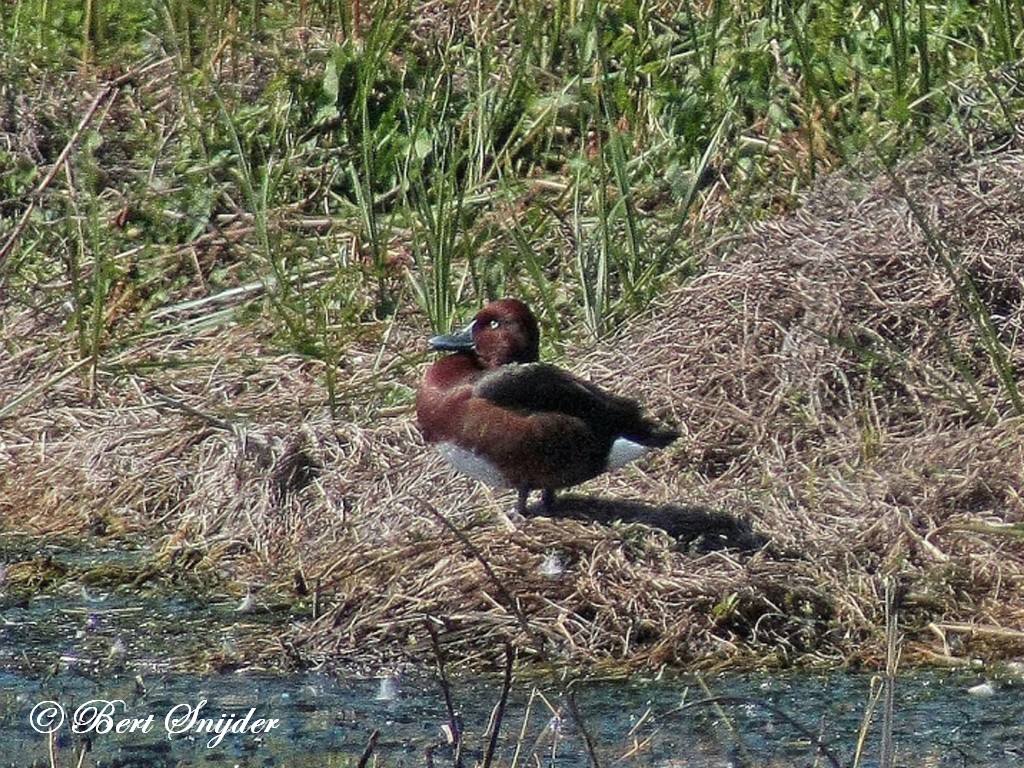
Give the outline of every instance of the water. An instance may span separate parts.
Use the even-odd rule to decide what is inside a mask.
[[[311,674],[274,675],[238,672],[203,677],[180,674],[147,676],[119,673],[100,678],[65,672],[49,678],[0,672],[0,766],[49,766],[50,731],[57,723],[42,716],[59,704],[65,720],[54,732],[59,765],[76,765],[78,753],[88,744],[90,766],[308,766],[355,765],[374,731],[380,731],[373,753],[378,765],[423,766],[430,750],[437,766],[454,763],[442,730],[448,719],[440,686],[428,678],[350,678]],[[718,676],[707,681],[716,695],[736,697],[718,709],[708,704],[680,709],[680,704],[704,698],[694,681],[575,684],[577,710],[603,765],[670,766],[817,765],[812,740],[776,713],[777,709],[822,740],[843,765],[849,765],[869,697],[870,679],[863,675],[785,674]],[[960,673],[910,673],[899,682],[896,711],[898,764],[910,766],[1019,766],[1024,760],[1024,697],[1018,687],[997,687],[987,697],[968,694],[973,678]],[[511,765],[518,749],[518,765],[587,766],[588,756],[582,733],[568,706],[564,685],[552,683],[515,684],[501,731],[497,765]],[[482,756],[486,723],[500,692],[499,680],[453,680],[453,696],[465,728],[466,764],[472,765]],[[866,744],[864,766],[878,765],[879,728],[876,715]],[[221,734],[202,726],[204,717],[210,724],[245,724],[241,731]],[[70,724],[79,712],[79,734]]]
[[[407,766],[454,765],[444,729],[451,728],[441,685],[427,674],[379,675],[276,674],[215,664],[205,674],[194,673],[197,658],[232,660],[234,642],[242,643],[262,621],[265,637],[279,619],[247,610],[252,602],[226,595],[194,595],[186,591],[139,595],[139,590],[103,589],[71,579],[26,600],[0,588],[0,766],[77,766],[84,750],[84,766],[355,766],[376,731],[370,766]],[[565,682],[552,679],[514,684],[500,733],[494,765],[569,768],[591,765],[583,729],[588,733],[601,765],[669,768],[747,766],[828,766],[827,758],[816,753],[816,741],[825,744],[838,763],[850,766],[872,695],[872,678],[864,673],[712,675],[704,681],[714,696],[729,698],[717,706],[695,703],[707,696],[696,678],[622,682],[577,681],[572,687],[580,718],[573,717]],[[971,691],[982,680],[970,671],[904,671],[897,684],[895,714],[898,766],[1018,766],[1024,763],[1024,686],[1013,680]],[[464,728],[465,766],[477,765],[485,751],[487,723],[502,688],[497,678],[454,678],[451,693]],[[876,709],[869,723],[861,765],[879,765],[881,717]],[[117,557],[95,552],[94,557],[108,564]]]

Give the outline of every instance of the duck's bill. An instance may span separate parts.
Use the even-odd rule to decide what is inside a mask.
[[[474,345],[473,334],[474,323],[470,323],[467,327],[449,334],[444,334],[431,337],[428,342],[431,349],[437,351],[471,351]]]

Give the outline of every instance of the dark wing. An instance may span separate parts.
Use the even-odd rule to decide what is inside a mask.
[[[474,394],[502,407],[525,412],[553,412],[583,420],[592,428],[611,437],[626,436],[651,445],[663,445],[675,438],[676,434],[645,418],[638,402],[609,393],[595,385],[554,366],[541,363],[502,366],[483,375],[474,388]]]

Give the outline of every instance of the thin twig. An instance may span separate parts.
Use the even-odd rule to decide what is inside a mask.
[[[462,728],[456,711],[449,681],[447,675],[444,651],[435,628],[428,619],[425,623],[435,655],[439,682],[445,702],[448,718],[449,731],[455,753],[454,768],[462,768]]]
[[[851,764],[851,768],[859,768],[867,742],[867,738],[874,713],[880,698],[884,690],[884,685],[881,685],[878,677],[871,677],[871,688],[867,706],[861,720],[861,724],[858,730],[858,736],[855,746],[854,754]]]
[[[370,758],[376,746],[377,741],[380,735],[380,729],[375,729],[371,734],[360,758],[357,764],[357,768],[366,768]]]
[[[506,641],[505,646],[506,659],[503,683],[501,694],[491,719],[490,736],[482,764],[482,768],[489,768],[496,750],[502,722],[507,705],[508,697],[511,689],[515,652],[512,644]]]
[[[574,721],[582,736],[586,747],[591,768],[600,768],[600,763],[597,756],[595,743],[587,728],[575,699],[575,691],[570,687],[567,696],[567,701],[569,709]]]
[[[895,686],[900,656],[900,642],[898,626],[900,592],[892,576],[885,578],[884,586],[886,641],[885,693],[883,704],[883,717],[881,755],[880,764],[881,768],[890,768],[894,763],[895,753],[894,728]]]
[[[506,607],[517,619],[524,633],[534,641],[539,653],[542,647],[535,636],[518,602],[498,577],[480,551],[464,533],[457,528],[440,512],[432,505],[421,498],[410,494],[412,498],[437,520],[464,545],[481,565],[488,577],[494,585]]]
[[[518,735],[516,745],[511,763],[511,768],[518,768],[520,754],[524,745],[529,725],[535,699],[539,698],[540,695],[536,687],[534,687],[526,704],[526,709]]]
[[[0,407],[0,420],[4,419],[25,403],[30,401],[72,374],[92,361],[92,355],[79,360],[35,387],[17,397]]]
[[[234,433],[236,431],[234,426],[229,422],[212,415],[204,412],[178,399],[168,396],[157,388],[154,392],[155,397],[163,404],[173,409],[181,411],[198,419],[215,428]]]

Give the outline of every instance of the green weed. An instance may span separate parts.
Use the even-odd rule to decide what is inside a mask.
[[[1024,5],[1018,0],[936,6],[916,0],[889,0],[866,6],[839,2],[668,3],[655,0],[523,2],[429,9],[411,0],[381,0],[360,5],[300,4],[300,19],[289,4],[242,5],[166,0],[156,5],[127,1],[20,0],[0,7],[0,68],[6,149],[0,149],[0,230],[10,232],[31,198],[35,207],[0,270],[5,289],[25,301],[52,253],[63,253],[81,354],[95,354],[106,344],[130,343],[153,309],[261,281],[266,290],[245,303],[271,315],[283,345],[328,361],[362,323],[388,318],[410,296],[435,328],[447,328],[487,298],[514,293],[534,302],[549,328],[564,324],[567,313],[599,336],[647,305],[666,285],[694,273],[694,243],[793,206],[798,192],[823,172],[870,155],[889,164],[944,130],[1015,129],[1023,97]],[[72,134],[78,90],[92,90],[130,66],[144,73],[96,125],[96,147],[75,150],[96,168],[89,186],[61,178],[33,199],[40,175]],[[100,328],[114,278],[133,281],[139,322]],[[112,268],[111,254],[132,251],[131,269]],[[983,337],[985,308],[970,305]],[[1015,387],[1003,370],[1007,390],[1016,402]],[[78,77],[81,89],[57,85]]]

